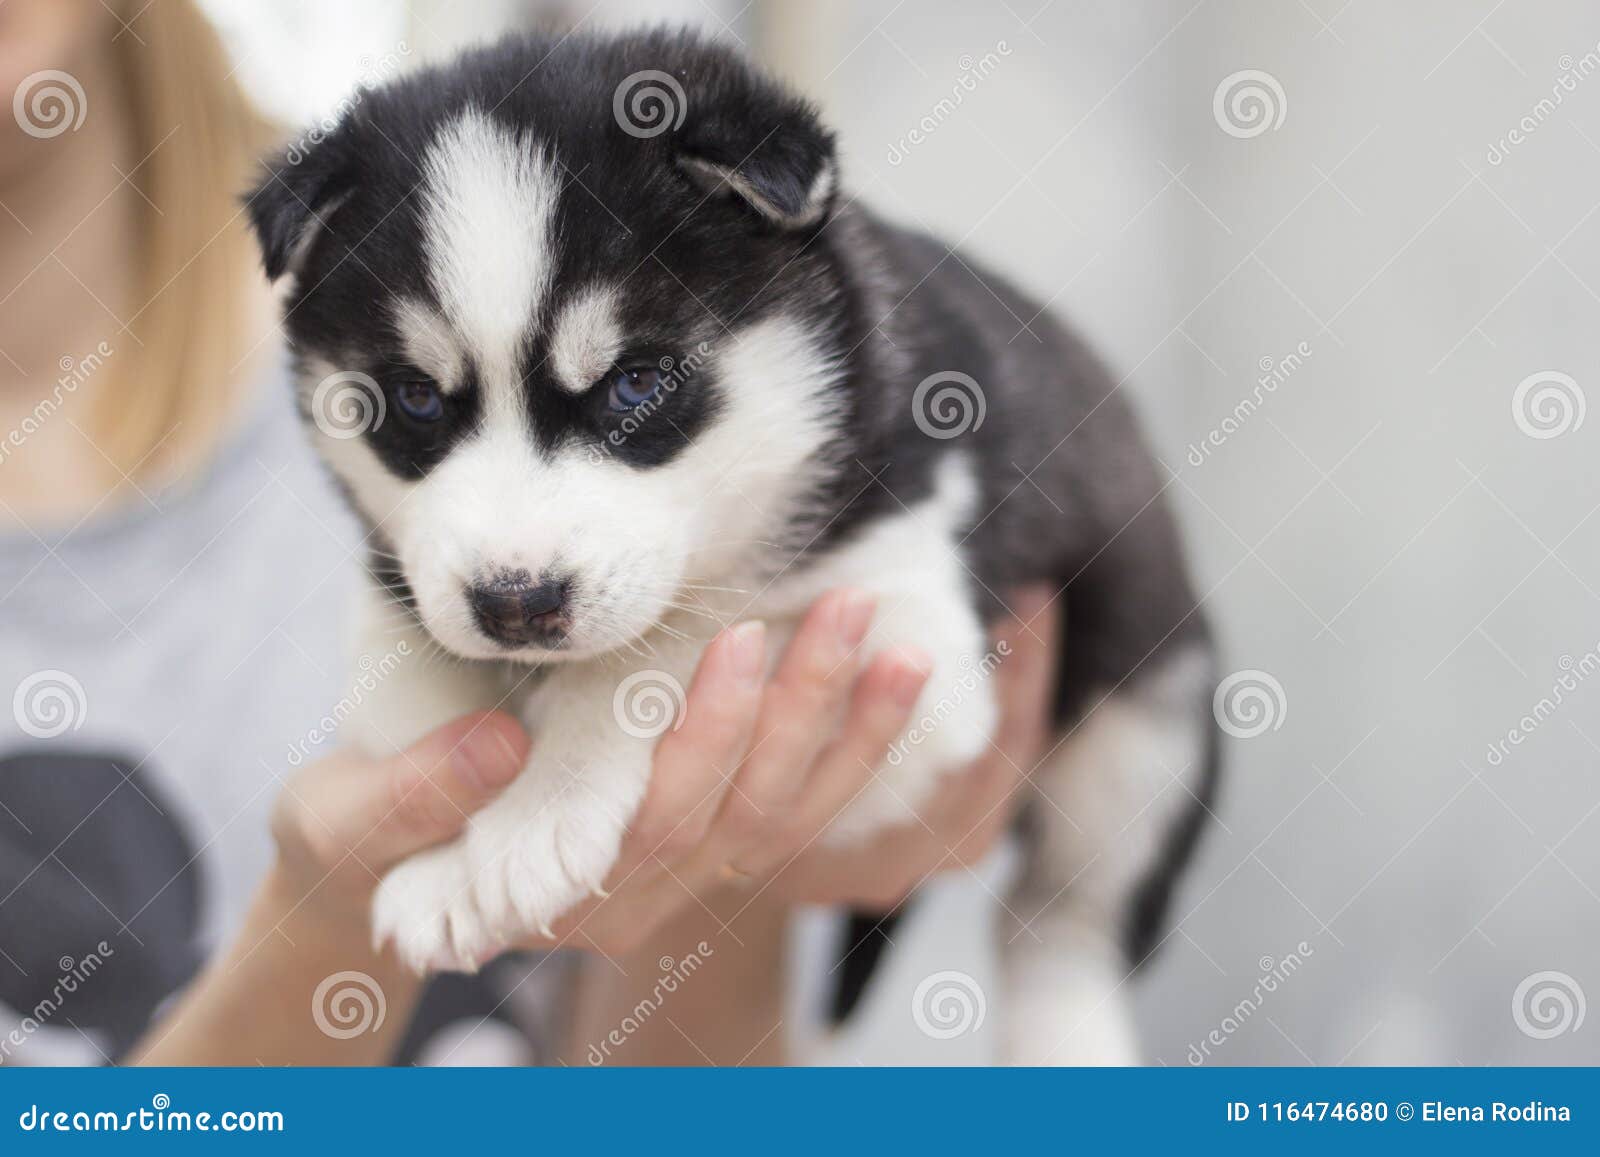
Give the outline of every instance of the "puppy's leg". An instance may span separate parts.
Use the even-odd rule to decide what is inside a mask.
[[[655,737],[675,719],[701,646],[673,642],[657,649],[647,668],[584,663],[554,669],[528,701],[525,717],[534,741],[527,768],[499,798],[476,814],[462,837],[404,861],[384,878],[373,903],[374,934],[379,941],[393,940],[403,959],[419,970],[446,968],[471,969],[523,933],[547,930],[559,916],[599,889],[617,858],[621,841],[647,786]],[[659,715],[640,703],[660,706],[667,714]]]
[[[356,657],[349,699],[353,707],[340,726],[339,739],[371,755],[387,755],[403,749],[434,728],[470,712],[501,706],[514,686],[502,665],[465,661],[443,654],[415,618],[369,578],[364,582],[355,611],[352,654]]]
[[[1150,889],[1164,890],[1168,882],[1159,877],[1187,818],[1194,816],[1206,791],[1210,659],[1201,643],[1179,646],[1115,692],[1088,695],[1088,713],[1035,772],[1030,854],[1009,906],[1026,925],[1008,930],[1002,949],[1008,996],[1004,1049],[1007,1062],[1031,1065],[1136,1064],[1139,1054],[1127,1002],[1126,983],[1139,960],[1129,958],[1131,922],[1139,920]]]

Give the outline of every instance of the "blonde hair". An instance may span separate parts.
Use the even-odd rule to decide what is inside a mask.
[[[252,306],[261,292],[252,269],[256,259],[239,198],[255,161],[276,135],[232,79],[230,62],[218,35],[191,0],[157,0],[136,19],[136,34],[117,38],[118,64],[131,106],[138,157],[145,158],[132,181],[148,201],[140,204],[135,311],[126,321],[137,340],[120,346],[116,373],[122,387],[103,391],[90,418],[97,442],[120,470],[136,475],[204,453],[221,431],[236,400],[235,380],[251,349]]]

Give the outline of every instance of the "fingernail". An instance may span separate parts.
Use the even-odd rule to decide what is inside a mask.
[[[897,654],[901,664],[892,681],[890,691],[898,705],[908,708],[915,704],[931,673],[932,663],[930,656],[919,649],[903,649]]]
[[[760,621],[747,621],[731,629],[732,643],[731,663],[734,674],[746,684],[757,682],[763,673],[765,656],[765,624]]]
[[[481,791],[496,790],[520,772],[521,761],[513,747],[493,724],[483,724],[462,739],[451,754],[450,761],[453,769],[469,785]]]
[[[876,603],[875,597],[861,591],[850,591],[844,596],[837,616],[837,627],[839,642],[846,651],[852,650],[861,643],[866,634]]]

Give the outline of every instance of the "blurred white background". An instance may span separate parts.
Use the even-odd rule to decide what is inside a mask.
[[[253,93],[289,123],[327,113],[351,87],[540,16],[586,27],[685,20],[744,46],[817,100],[841,136],[848,192],[894,217],[923,225],[1015,279],[1089,335],[1136,398],[1166,467],[1228,670],[1265,670],[1285,689],[1276,729],[1227,743],[1223,796],[1173,912],[1176,929],[1134,986],[1149,1061],[1182,1066],[1214,1029],[1205,1063],[1567,1063],[1600,1061],[1600,1016],[1580,1024],[1583,990],[1600,997],[1600,682],[1586,679],[1600,659],[1600,488],[1593,471],[1600,417],[1583,423],[1585,392],[1600,386],[1600,7],[1583,0],[1200,2],[713,2],[210,2]],[[816,1054],[834,1062],[973,1063],[991,1058],[998,1002],[986,933],[988,896],[975,880],[948,878],[921,904],[863,1023]],[[991,1015],[976,1034],[933,1041],[915,1029],[909,1006],[917,981],[941,968],[968,971],[985,987]],[[1253,997],[1260,974],[1294,952],[1305,963],[1271,994]],[[1293,353],[1299,362],[1268,390],[1256,380]],[[1270,108],[1228,102],[1241,84],[1264,94]],[[1549,971],[1569,1004],[1535,1001]]]

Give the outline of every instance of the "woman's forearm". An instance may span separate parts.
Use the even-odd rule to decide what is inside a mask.
[[[789,907],[778,902],[751,901],[747,893],[731,890],[708,898],[657,932],[640,948],[613,961],[586,955],[580,975],[564,1058],[571,1065],[701,1066],[780,1065],[787,1063],[783,1019],[785,987],[785,945]]]
[[[403,1034],[420,993],[420,982],[388,953],[374,953],[364,919],[330,920],[327,913],[298,902],[296,892],[276,872],[268,874],[233,945],[214,959],[134,1049],[132,1063],[151,1065],[368,1065],[387,1063]],[[341,973],[360,974],[331,980]]]

